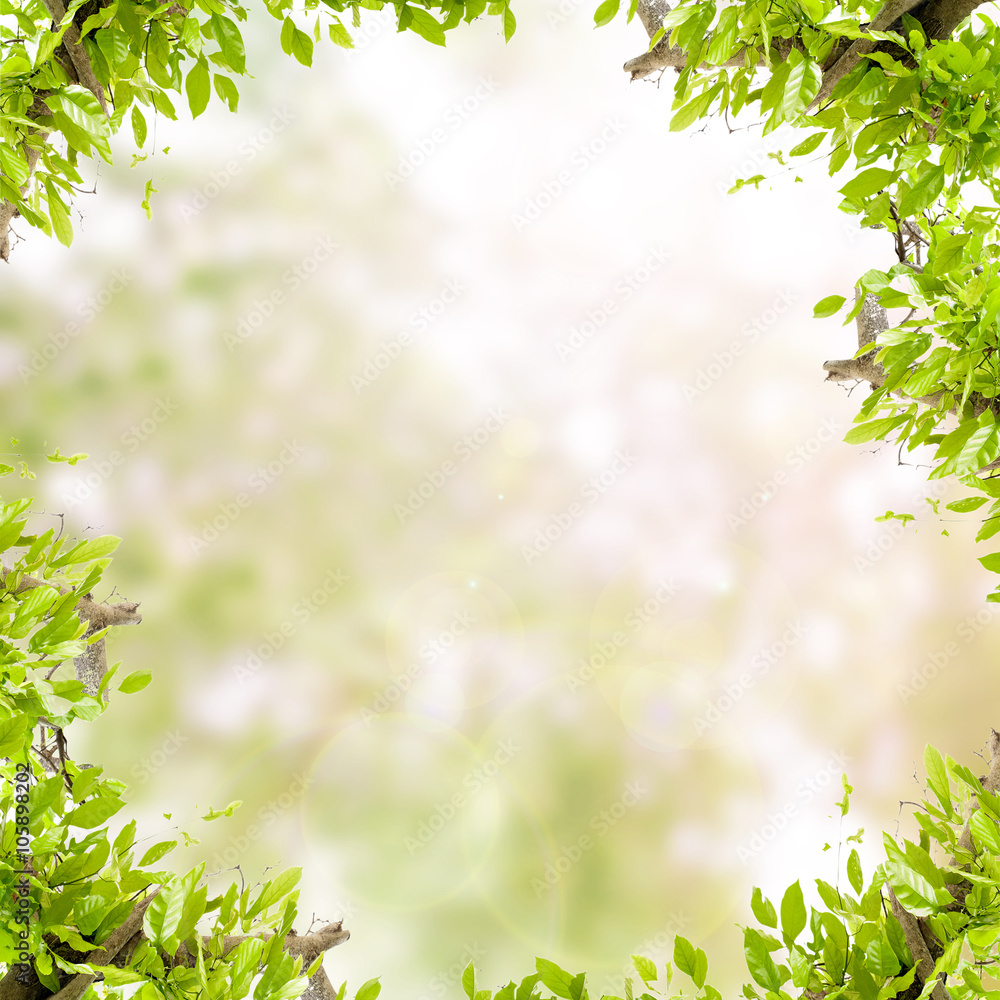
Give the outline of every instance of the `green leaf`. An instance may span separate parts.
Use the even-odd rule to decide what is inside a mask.
[[[106,162],[111,162],[111,151],[107,141],[110,136],[110,124],[95,96],[88,89],[71,84],[60,91],[47,95],[45,99],[46,106],[50,109],[55,127],[62,132],[72,147],[89,156],[94,148]]]
[[[789,152],[789,156],[793,157],[805,155],[815,150],[822,142],[827,133],[823,131],[819,131],[812,134],[806,139],[792,148]]]
[[[791,67],[782,95],[781,108],[783,116],[787,119],[792,119],[803,111],[819,91],[822,81],[822,72],[815,62],[807,57],[803,57],[797,50],[793,49],[789,56]]]
[[[23,714],[8,717],[0,722],[0,756],[12,758],[18,757],[25,744],[25,735],[30,726],[29,718]]]
[[[99,826],[122,808],[125,804],[121,799],[110,797],[98,797],[88,801],[81,805],[66,816],[66,824],[88,829]]]
[[[197,118],[205,109],[209,101],[211,91],[210,80],[210,74],[207,61],[200,57],[188,74],[185,84],[189,105],[193,118]]]
[[[789,963],[791,968],[793,985],[801,989],[808,986],[812,975],[812,964],[799,947],[792,946],[789,953]]]
[[[121,539],[111,534],[79,543],[63,555],[49,563],[53,568],[57,568],[84,563],[94,559],[104,558],[112,554],[120,545]]]
[[[149,981],[147,976],[125,969],[120,969],[114,966],[103,966],[94,964],[90,967],[103,976],[104,980],[109,986],[114,987],[142,983]]]
[[[875,194],[887,186],[897,176],[894,171],[881,168],[869,168],[854,178],[840,189],[841,193],[853,200],[859,200],[865,197]]]
[[[671,119],[669,126],[669,131],[682,131],[704,115],[712,99],[712,91],[706,90],[685,104],[675,112]]]
[[[679,970],[690,976],[699,989],[703,987],[707,973],[707,956],[703,950],[695,947],[685,938],[679,935],[675,938],[673,956],[674,963]],[[653,981],[646,978],[647,982]]]
[[[969,118],[969,128],[970,132],[977,132],[985,122],[986,118],[986,94],[982,94],[978,99]]]
[[[956,459],[955,468],[956,473],[974,472],[995,459],[1000,451],[1000,430],[991,411],[987,410],[980,417],[975,430],[961,448]]]
[[[381,985],[378,978],[374,978],[365,982],[359,989],[356,994],[356,1000],[376,1000],[380,993],[381,989]]]
[[[462,986],[470,1000],[474,1000],[475,992],[475,976],[474,963],[471,959],[462,975]]]
[[[756,983],[766,989],[776,992],[781,988],[782,982],[780,974],[770,954],[765,940],[758,932],[751,928],[744,928],[744,949],[747,967]]]
[[[220,47],[223,57],[231,69],[240,74],[245,73],[245,52],[243,40],[238,28],[234,22],[227,17],[217,13],[212,13],[209,23],[214,36]]]
[[[177,844],[177,840],[170,840],[157,843],[146,851],[139,863],[139,867],[147,867],[153,865],[168,853],[175,848]]]
[[[939,751],[931,745],[927,744],[924,751],[924,762],[928,785],[935,794],[942,807],[947,811],[951,812],[951,805],[950,784],[945,763]],[[970,498],[986,503],[988,498]]]
[[[516,29],[516,20],[513,12],[508,5],[504,7],[503,16],[503,28],[505,41],[509,42]]]
[[[131,121],[134,137],[137,147],[142,148],[145,142],[147,135],[147,127],[145,119],[138,106],[134,104],[131,114]]]
[[[909,910],[916,916],[928,916],[949,905],[954,901],[945,889],[935,887],[922,875],[903,863],[887,861],[882,864],[895,893],[904,907]]]
[[[836,314],[842,307],[846,301],[845,296],[835,295],[830,295],[819,301],[814,307],[814,318],[825,318]]]
[[[633,965],[645,983],[656,982],[658,975],[656,964],[646,956],[641,955],[631,955]],[[675,940],[675,956],[677,949],[677,944]]]
[[[262,891],[260,896],[256,902],[255,908],[258,912],[262,912],[287,895],[298,883],[301,877],[302,867],[293,867],[283,872],[266,887]]]
[[[311,67],[313,54],[313,41],[309,35],[299,29],[290,18],[285,17],[281,32],[281,46],[284,52],[293,56],[302,64]]]
[[[44,180],[44,185],[46,192],[49,215],[54,233],[61,244],[68,247],[72,244],[73,236],[73,230],[68,208],[59,195],[55,185],[47,176]]]
[[[894,976],[899,972],[900,964],[890,945],[883,937],[879,936],[870,941],[865,950],[866,962],[871,973],[878,977]]]
[[[936,276],[948,273],[961,262],[965,246],[971,238],[971,234],[961,233],[945,237],[932,248],[932,263],[931,272]]]
[[[778,919],[773,904],[763,896],[760,887],[753,887],[752,891],[751,906],[752,911],[757,920],[762,924],[769,927],[777,927]]]
[[[348,31],[339,18],[335,18],[329,25],[329,36],[332,42],[340,47],[347,49],[355,49],[353,39]]]
[[[976,842],[982,851],[987,851],[995,855],[1000,853],[1000,831],[995,820],[991,819],[983,810],[979,809],[972,813],[969,821],[970,829]]]
[[[598,7],[594,15],[595,26],[602,26],[608,23],[617,15],[620,5],[620,0],[604,0]]]
[[[443,26],[425,9],[404,3],[401,9],[399,17],[399,29],[409,28],[431,43],[442,46],[446,44],[445,34]]]
[[[487,0],[466,0],[465,5],[465,13],[463,17],[466,23],[470,23],[476,18],[480,16],[487,7]]]
[[[213,84],[217,94],[227,105],[230,111],[233,112],[237,111],[239,100],[239,93],[235,84],[232,79],[222,74],[214,73]]]
[[[536,968],[541,978],[541,982],[556,996],[569,1000],[573,1000],[572,986],[575,978],[553,962],[540,958],[536,958]]]
[[[793,942],[805,927],[807,922],[807,916],[802,889],[798,881],[788,886],[782,898],[780,906],[781,930],[787,942]]]
[[[970,512],[975,510],[989,502],[989,498],[985,496],[974,496],[951,502],[946,505],[946,509],[950,511],[962,513]]]
[[[1000,552],[996,552],[979,558],[980,562],[989,572],[1000,573]]]
[[[844,439],[847,444],[859,444],[878,439],[883,439],[894,428],[902,423],[908,418],[904,415],[898,415],[894,417],[880,418],[853,426],[848,431]]]
[[[929,206],[940,194],[943,188],[945,177],[945,168],[940,165],[931,165],[910,187],[900,200],[898,212],[902,218],[910,218]]]
[[[784,90],[792,65],[788,60],[777,63],[773,68],[771,77],[760,91],[760,112],[765,113],[771,111],[778,112],[780,108]]]
[[[11,179],[15,187],[20,187],[28,181],[30,174],[27,162],[14,150],[6,145],[0,145],[0,166],[5,174]]]
[[[541,979],[541,975],[537,972],[523,978],[517,989],[515,1000],[531,1000],[536,995],[534,987]]]
[[[124,678],[118,688],[119,691],[125,694],[135,693],[146,687],[150,682],[152,678],[152,673],[148,670],[138,670],[130,673]]]
[[[863,884],[863,878],[859,854],[856,849],[852,849],[848,858],[847,865],[847,872],[850,883],[855,892],[859,894],[862,892]]]
[[[739,10],[735,7],[726,7],[721,11],[718,24],[712,32],[709,48],[705,59],[710,63],[718,65],[723,63],[735,53],[739,23]]]

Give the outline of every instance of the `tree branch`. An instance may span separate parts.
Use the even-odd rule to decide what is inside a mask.
[[[97,99],[106,117],[109,113],[102,86],[96,77],[89,57],[81,40],[79,27],[72,20],[63,31],[62,42],[72,63],[78,83],[88,89]],[[58,28],[66,14],[66,7],[61,0],[44,0],[45,6]]]
[[[83,994],[96,977],[96,974],[79,974],[70,976],[62,988],[55,993],[39,982],[33,974],[29,983],[20,983],[17,978],[17,966],[12,964],[0,982],[0,1000],[40,1000],[50,997],[60,1000],[75,1000]],[[101,947],[89,953],[76,953],[77,960],[99,965],[113,964],[115,959],[141,928],[144,913],[160,890],[156,888],[136,904],[124,922],[109,936]]]
[[[917,968],[917,977],[924,986],[933,974],[935,964],[921,930],[918,920],[902,906],[895,894],[890,887],[889,894],[893,913],[903,930],[906,941]],[[931,994],[932,1000],[953,1000],[939,977]]]
[[[319,955],[344,942],[350,938],[350,932],[342,928],[342,920],[324,926],[317,931],[300,936],[293,931],[285,937],[284,950],[294,956],[302,956],[304,968],[308,967]],[[261,935],[226,935],[223,939],[222,956],[226,955],[250,937],[259,937],[266,942],[273,937],[273,932]],[[171,964],[193,967],[197,964],[197,955],[191,952],[183,943],[173,956],[164,956]],[[207,935],[202,937],[202,943],[206,948],[213,938]]]
[[[81,620],[88,621],[88,627],[83,637],[85,639],[108,627],[139,624],[142,620],[138,603],[126,602],[111,605],[96,603],[89,594],[81,596],[75,608]],[[88,694],[96,697],[100,683],[107,668],[105,638],[88,645],[84,652],[73,659],[77,678],[82,681]],[[51,586],[63,595],[70,593],[71,588],[25,575],[17,583],[12,592],[19,593],[42,586]],[[0,582],[5,582],[13,572],[0,565]],[[103,698],[107,702],[107,691]]]
[[[70,76],[87,89],[96,97],[105,115],[110,115],[102,86],[96,77],[89,56],[80,38],[80,28],[72,21],[64,30],[61,43],[72,65],[66,68]],[[8,262],[10,251],[10,224],[18,214],[17,206],[4,199],[0,199],[0,260]],[[44,0],[45,6],[57,28],[67,13],[63,0]],[[20,189],[21,195],[26,191],[40,155],[36,148],[27,145],[25,149],[29,179]],[[36,92],[36,98],[31,109],[26,116],[33,119],[50,113],[44,104],[44,96],[47,91]],[[45,141],[48,133],[40,131],[41,140]]]
[[[1000,787],[1000,734],[992,728],[990,734],[990,766],[988,774],[980,778],[983,789],[995,795]],[[972,806],[959,841],[959,849],[974,855],[976,851],[971,832],[971,820],[974,813],[980,808],[978,802],[974,802]],[[971,888],[971,883],[964,881],[960,883],[947,883],[946,887],[954,897],[958,905],[964,905],[965,899]],[[962,871],[970,871],[971,864],[961,865]],[[954,857],[950,861],[950,866],[959,867]]]
[[[9,261],[10,245],[10,223],[18,214],[17,206],[5,199],[0,199],[0,260]],[[20,187],[19,192],[23,195],[29,186],[31,176],[34,172],[40,155],[38,150],[31,146],[26,146],[25,150],[27,162],[29,179]]]
[[[873,51],[879,42],[873,39],[856,39],[832,66],[824,72],[820,90],[807,109],[809,110],[828,99],[837,82],[853,69],[862,56]],[[926,0],[887,0],[868,27],[873,30],[887,30],[906,13],[912,10]]]
[[[59,955],[75,963],[124,968],[137,947],[145,938],[142,928],[143,914],[160,890],[158,886],[135,905],[127,918],[107,939],[102,946],[86,953],[62,947]],[[60,988],[54,992],[39,982],[34,974],[26,984],[17,980],[17,966],[12,966],[0,981],[0,1000],[78,1000],[101,974],[97,972],[72,974],[66,977]],[[325,926],[313,933],[298,935],[293,931],[284,938],[283,949],[289,954],[302,957],[303,969],[307,968],[318,956],[349,939],[350,934],[339,921]],[[321,967],[309,981],[306,992],[309,1000],[335,1000],[336,993]],[[166,967],[181,966],[194,967],[198,959],[183,944],[174,955],[160,953]],[[221,954],[226,955],[253,935],[225,935]],[[206,948],[213,938],[204,934],[202,941]],[[263,941],[270,940],[274,933],[259,935]],[[49,946],[58,946],[62,943],[53,938]]]
[[[827,371],[827,380],[842,381],[868,381],[874,388],[881,385],[885,379],[884,369],[873,361],[876,348],[859,357],[824,362],[823,368]],[[856,318],[856,326],[859,349],[874,343],[878,334],[889,327],[887,312],[881,305],[876,295],[867,293],[861,310]],[[860,296],[860,289],[855,288],[855,302]]]
[[[949,38],[959,24],[977,8],[990,0],[930,0],[921,12],[919,19],[930,39],[939,40]]]

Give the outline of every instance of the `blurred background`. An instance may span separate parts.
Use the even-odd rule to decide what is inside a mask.
[[[63,514],[67,533],[113,533],[125,539],[103,586],[143,605],[143,625],[112,636],[111,658],[155,676],[146,693],[115,698],[100,724],[75,736],[75,755],[127,780],[148,844],[185,830],[201,842],[166,859],[181,872],[205,858],[218,880],[260,881],[269,866],[304,866],[300,920],[344,918],[353,936],[325,962],[334,982],[381,976],[387,996],[459,996],[461,971],[471,958],[491,986],[531,972],[535,954],[590,973],[592,995],[617,989],[630,952],[665,959],[677,931],[709,950],[714,983],[735,994],[751,885],[779,897],[791,880],[837,879],[838,839],[866,827],[865,874],[878,862],[882,827],[893,830],[928,740],[974,767],[996,715],[998,641],[970,523],[939,520],[924,502],[926,470],[841,440],[865,391],[823,382],[822,361],[854,353],[854,328],[812,319],[812,304],[893,258],[886,234],[857,231],[819,163],[788,171],[771,158],[784,138],[720,124],[687,135],[667,132],[673,78],[630,85],[620,65],[646,45],[639,24],[592,29],[592,3],[544,0],[523,8],[510,45],[491,22],[453,32],[443,52],[370,11],[353,54],[320,45],[311,71],[280,54],[277,23],[256,10],[246,29],[250,71],[236,117],[215,101],[198,121],[155,122],[156,155],[128,168],[132,149],[122,136],[116,169],[92,168],[97,194],[80,197],[77,240],[69,251],[28,230],[0,275],[2,426],[41,473],[36,483],[4,480],[6,495],[34,493],[40,530]],[[73,469],[38,458],[54,447],[91,456]],[[846,821],[836,807],[845,770],[856,789]],[[874,522],[887,508],[917,513],[913,526]],[[725,194],[739,176],[767,175],[760,189]],[[242,799],[233,817],[204,824],[203,813]],[[139,205],[148,179],[157,188],[150,222]]]

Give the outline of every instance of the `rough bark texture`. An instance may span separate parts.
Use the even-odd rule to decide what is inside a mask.
[[[72,73],[77,83],[91,91],[99,102],[105,115],[109,114],[103,90],[94,73],[91,62],[81,41],[79,25],[71,21],[64,31],[62,42],[72,67]],[[44,0],[45,6],[52,18],[57,27],[66,15],[67,9],[61,0]]]
[[[827,380],[838,381],[867,381],[874,389],[879,387],[885,382],[886,374],[882,366],[874,362],[876,349],[857,357],[828,361],[823,364]],[[888,317],[885,309],[879,305],[877,296],[868,293],[864,305],[856,320],[859,349],[874,341],[878,334],[888,328]],[[1000,397],[986,397],[978,392],[971,392],[968,398],[973,414],[977,418],[989,408],[1000,417]],[[937,407],[945,394],[943,390],[926,396],[910,397],[900,390],[895,390],[895,395],[904,398],[911,398],[930,407]],[[979,473],[1000,469],[1000,457],[979,469]],[[957,404],[950,406],[950,413],[957,413],[959,408]]]
[[[935,961],[931,954],[928,942],[924,935],[925,928],[921,926],[921,922],[902,906],[891,888],[889,892],[893,913],[903,930],[907,944],[917,966],[917,978],[922,986],[926,985],[933,972]],[[950,995],[942,982],[938,979],[931,994],[932,1000],[951,1000]]]
[[[827,372],[827,379],[837,381],[867,381],[874,387],[879,386],[884,382],[885,374],[882,366],[874,363],[874,349],[861,356],[825,362],[823,367]],[[888,328],[888,315],[875,295],[868,292],[861,310],[856,318],[856,325],[859,349],[874,343],[878,334]],[[856,290],[856,299],[861,294]]]

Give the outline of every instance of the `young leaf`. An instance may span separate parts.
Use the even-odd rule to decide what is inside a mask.
[[[378,978],[374,978],[365,982],[358,990],[354,1000],[376,1000],[380,993],[381,989],[381,985]]]
[[[786,943],[792,943],[806,926],[807,917],[802,890],[798,880],[787,887],[780,905],[781,927]]]
[[[280,40],[283,51],[287,54],[293,55],[300,63],[306,66],[311,66],[313,54],[313,40],[304,32],[297,27],[290,17],[285,17],[281,31]]]
[[[132,672],[124,678],[119,686],[118,690],[125,694],[135,693],[145,688],[151,682],[152,676],[151,671],[147,670],[141,670]]]
[[[753,887],[752,891],[751,906],[752,911],[757,920],[762,924],[769,927],[777,927],[778,920],[773,904],[763,896],[759,887]]]
[[[935,794],[943,809],[950,812],[951,808],[950,784],[945,763],[939,751],[931,745],[927,744],[924,751],[924,762],[928,785]],[[987,498],[973,498],[986,503]]]
[[[602,26],[610,22],[617,15],[620,5],[620,0],[604,0],[598,7],[594,15],[595,26]]]
[[[766,942],[760,934],[751,928],[744,928],[744,950],[747,967],[755,981],[761,986],[768,990],[776,992],[781,988],[781,979],[780,974],[768,950]]]
[[[536,968],[541,977],[541,981],[553,994],[566,1000],[573,1000],[572,986],[574,977],[554,963],[544,959],[536,958]]]
[[[193,118],[197,118],[205,109],[209,101],[211,89],[210,84],[210,75],[207,62],[204,58],[200,58],[188,74],[185,84],[189,105]]]
[[[874,194],[886,187],[896,176],[894,171],[881,168],[869,168],[854,178],[839,190],[846,196],[854,201]]]
[[[516,29],[516,21],[515,16],[508,3],[504,8],[503,15],[503,28],[505,41],[509,42]]]
[[[944,237],[933,249],[932,264],[931,271],[936,276],[948,273],[960,263],[965,247],[971,238],[971,234],[961,233]]]
[[[859,894],[862,892],[863,884],[863,878],[859,855],[856,849],[852,849],[848,858],[847,865],[847,872],[850,883],[855,892]]]
[[[814,307],[814,318],[825,318],[836,314],[842,307],[846,300],[844,296],[836,295],[830,295],[819,301]]]
[[[643,955],[631,955],[633,965],[645,983],[655,982],[658,978],[658,974],[655,962]],[[676,953],[677,944],[675,940],[675,955]]]
[[[400,11],[398,24],[401,30],[408,28],[433,44],[444,46],[446,42],[444,28],[428,11],[423,8],[404,3]]]
[[[147,135],[147,126],[143,115],[138,106],[133,106],[131,114],[131,122],[134,136],[137,147],[142,148],[145,142]]]

